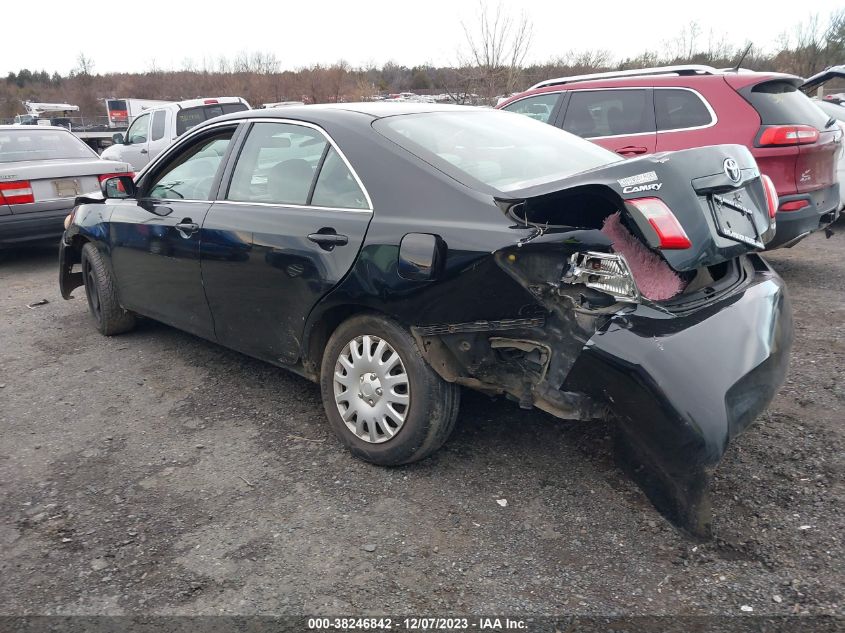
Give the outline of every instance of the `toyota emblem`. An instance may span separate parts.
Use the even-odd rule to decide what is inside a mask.
[[[738,183],[741,178],[741,171],[739,166],[736,160],[732,158],[729,158],[724,160],[723,168],[725,173],[732,182]]]

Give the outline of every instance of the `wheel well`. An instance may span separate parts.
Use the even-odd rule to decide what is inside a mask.
[[[379,313],[366,305],[352,305],[335,306],[325,311],[311,328],[307,338],[307,345],[303,359],[303,368],[308,376],[317,382],[319,379],[323,353],[329,338],[341,323],[355,315],[365,313]]]

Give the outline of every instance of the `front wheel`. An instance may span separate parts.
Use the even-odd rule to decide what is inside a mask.
[[[387,466],[404,464],[421,460],[440,448],[452,432],[457,418],[460,392],[459,387],[440,378],[424,360],[414,340],[406,330],[392,320],[376,315],[360,315],[350,319],[340,325],[329,340],[323,356],[320,380],[323,404],[332,429],[354,455],[369,462]]]
[[[84,285],[90,312],[95,321],[98,330],[106,336],[110,336],[126,332],[134,328],[136,321],[134,314],[123,309],[119,304],[114,280],[100,253],[94,244],[87,243],[82,247],[81,263]]]

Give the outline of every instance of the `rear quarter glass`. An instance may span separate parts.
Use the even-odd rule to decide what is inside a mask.
[[[760,114],[762,125],[809,125],[821,130],[825,129],[829,119],[815,104],[794,85],[788,81],[774,80],[760,83],[741,89],[740,93],[755,109]]]

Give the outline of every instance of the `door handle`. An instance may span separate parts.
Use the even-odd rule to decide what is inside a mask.
[[[143,149],[139,151],[141,152],[139,153],[144,154],[148,154],[148,150],[147,149]]]
[[[616,150],[616,153],[623,155],[635,155],[644,154],[648,152],[648,148],[641,146],[627,146]]]
[[[192,222],[190,218],[186,218],[179,223],[175,225],[175,229],[179,232],[180,236],[185,239],[189,239],[192,235],[198,231],[200,227],[197,223]]]
[[[338,234],[332,229],[321,229],[322,232],[312,233],[307,236],[309,240],[317,244],[325,250],[329,251],[333,250],[335,246],[342,246],[348,244],[348,236]]]

